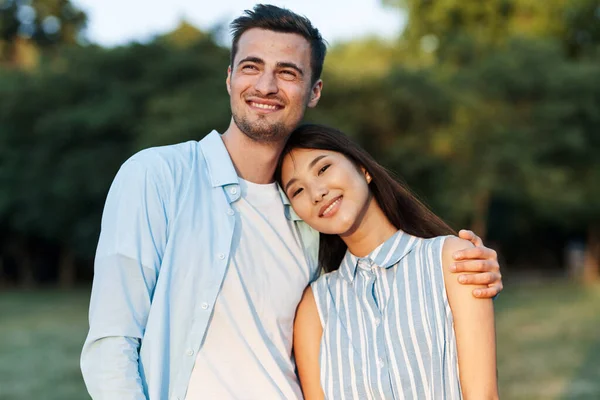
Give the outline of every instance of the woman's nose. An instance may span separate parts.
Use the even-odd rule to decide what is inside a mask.
[[[313,200],[314,204],[316,204],[323,200],[324,197],[328,192],[327,188],[323,185],[319,185],[321,186],[316,187],[313,190]]]

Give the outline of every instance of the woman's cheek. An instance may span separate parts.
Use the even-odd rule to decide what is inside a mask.
[[[306,222],[312,221],[311,220],[312,216],[311,215],[310,210],[306,205],[300,204],[299,204],[297,209],[297,213],[300,218]]]

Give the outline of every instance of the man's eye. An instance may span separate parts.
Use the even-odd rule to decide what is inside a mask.
[[[302,188],[298,188],[297,190],[292,193],[292,197],[296,197],[303,189]]]
[[[292,79],[296,78],[296,73],[292,71],[288,70],[283,70],[280,72],[285,78],[286,79]]]
[[[330,166],[328,163],[327,165],[325,165],[319,170],[318,175],[320,175],[326,171]]]
[[[243,67],[242,65],[242,70],[247,70],[251,71],[253,70],[257,70],[256,66],[252,65],[244,65]]]

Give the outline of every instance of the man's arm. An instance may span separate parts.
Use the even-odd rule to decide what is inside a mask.
[[[503,288],[502,278],[496,252],[492,249],[485,247],[481,239],[471,231],[467,230],[462,230],[458,233],[460,238],[470,241],[475,247],[457,251],[453,255],[454,263],[449,267],[451,272],[459,273],[464,272],[472,274],[463,274],[458,276],[458,282],[467,285],[478,285],[482,286],[471,290],[474,296],[480,298],[491,298],[496,296]]]
[[[139,365],[139,347],[144,334],[167,234],[167,221],[163,195],[156,179],[141,162],[131,159],[122,166],[109,191],[103,215],[101,232],[94,265],[94,276],[89,315],[90,329],[81,354],[81,369],[88,391],[93,399],[145,399]]]

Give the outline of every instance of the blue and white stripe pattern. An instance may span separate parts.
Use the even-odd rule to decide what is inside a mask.
[[[358,258],[348,251],[338,270],[324,275],[311,285],[323,328],[320,353],[321,383],[327,399],[413,399],[417,400],[461,399],[453,320],[445,289],[442,266],[442,249],[445,237],[421,239],[399,231],[366,257]]]

